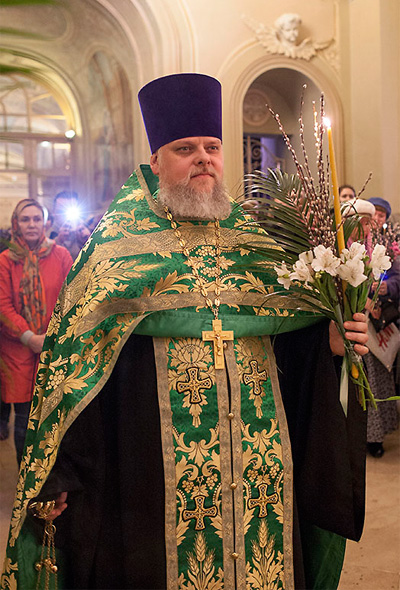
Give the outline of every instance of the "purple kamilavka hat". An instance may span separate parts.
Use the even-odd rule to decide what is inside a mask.
[[[222,139],[222,110],[221,85],[218,80],[208,75],[192,73],[184,73],[166,76],[156,79],[144,86],[140,91],[138,97],[152,154],[164,145],[178,139],[189,137],[207,136]]]

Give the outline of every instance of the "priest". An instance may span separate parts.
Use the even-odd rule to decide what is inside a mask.
[[[243,246],[269,239],[255,223],[243,235],[244,214],[230,199],[224,186],[220,82],[201,74],[179,74],[156,79],[140,90],[139,99],[152,153],[149,166],[141,166],[127,180],[78,257],[60,295],[49,326],[39,369],[12,520],[2,588],[30,589],[58,575],[58,588],[156,589],[337,588],[347,538],[360,538],[364,511],[365,416],[351,391],[347,417],[340,406],[336,362],[344,347],[335,327],[302,304],[291,310],[282,301],[271,264],[264,261],[262,272],[254,272],[255,255]],[[358,314],[345,327],[359,354],[367,353],[365,316]],[[43,519],[54,520],[57,530],[53,549],[54,527],[47,527],[43,542]],[[38,501],[55,500],[46,513],[40,512]],[[265,297],[276,289],[272,306]]]

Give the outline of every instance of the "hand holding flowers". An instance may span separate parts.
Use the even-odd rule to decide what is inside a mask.
[[[357,354],[361,355],[368,354],[369,349],[366,345],[368,341],[368,329],[367,318],[364,313],[357,313],[353,315],[353,320],[344,322],[345,338],[353,343],[354,350]],[[332,353],[339,356],[345,356],[345,350],[344,341],[334,321],[331,320],[329,328],[329,340]]]

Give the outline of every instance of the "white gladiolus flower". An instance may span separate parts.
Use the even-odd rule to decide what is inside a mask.
[[[346,280],[352,287],[357,287],[368,278],[364,273],[364,264],[362,260],[358,258],[354,258],[348,260],[338,268],[337,273],[341,279]]]
[[[367,254],[366,249],[364,244],[357,242],[353,242],[349,249],[343,249],[341,253],[341,259],[344,261],[351,259],[355,259],[356,258],[361,259],[365,258]]]
[[[283,285],[285,289],[289,289],[292,283],[291,279],[289,278],[289,274],[290,272],[285,263],[283,262],[282,262],[280,267],[276,266],[275,265],[274,269],[278,276],[278,280],[277,278],[278,283]]]
[[[390,269],[391,265],[390,258],[386,255],[386,251],[385,246],[381,245],[382,244],[377,244],[374,248],[371,258],[370,264],[372,268],[372,272],[375,280],[378,280],[383,271]]]
[[[336,276],[337,272],[337,269],[340,264],[340,259],[335,256],[330,247],[328,248],[322,245],[318,245],[314,250],[315,259],[310,263],[315,272],[323,271],[328,273],[332,276]]]
[[[314,280],[310,265],[306,263],[308,253],[301,253],[299,259],[293,266],[294,271],[289,274],[291,280],[296,280],[304,282],[307,284],[309,282],[313,282]]]
[[[299,256],[299,259],[303,261],[304,261],[305,264],[310,264],[314,258],[312,250],[309,250],[309,251],[301,253]]]

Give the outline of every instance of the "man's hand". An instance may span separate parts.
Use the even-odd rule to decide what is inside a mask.
[[[368,340],[367,328],[368,329],[366,316],[362,313],[357,313],[353,315],[353,320],[344,322],[345,334],[346,338],[351,341],[356,343],[354,347],[355,352],[361,355],[365,355],[369,350],[366,345]],[[337,329],[335,324],[332,320],[329,327],[329,340],[332,353],[337,355],[344,356],[344,345],[343,340]]]
[[[38,334],[33,334],[28,341],[27,346],[35,353],[40,353],[42,350],[45,337],[45,334],[37,335]]]
[[[55,506],[53,510],[46,519],[47,520],[53,520],[59,516],[67,507],[67,503],[66,502],[68,493],[66,492],[62,492],[55,501]]]

